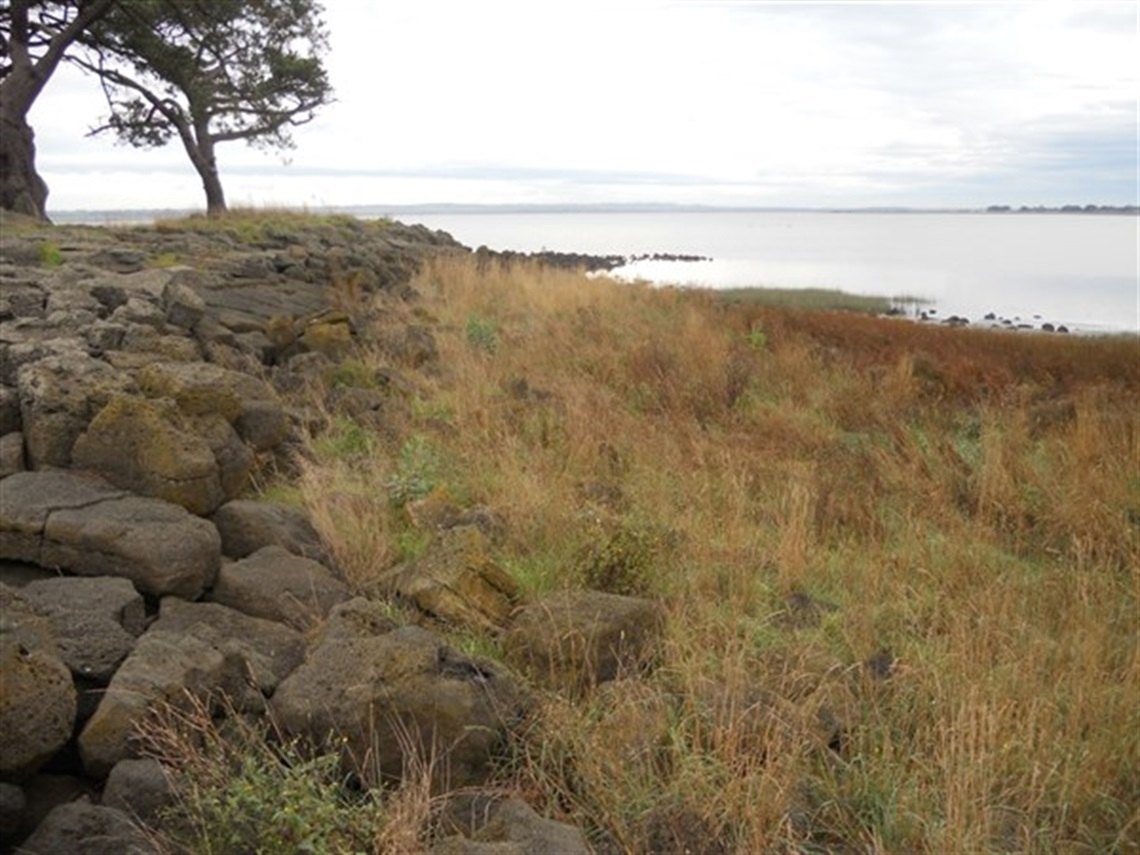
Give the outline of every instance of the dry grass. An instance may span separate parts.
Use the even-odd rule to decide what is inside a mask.
[[[626,285],[549,268],[474,264],[449,258],[424,268],[416,282],[421,318],[433,318],[440,368],[413,376],[418,392],[403,436],[376,439],[361,452],[327,447],[301,478],[307,505],[359,589],[406,550],[410,529],[392,499],[394,486],[419,483],[400,451],[411,438],[428,451],[430,475],[465,504],[489,504],[507,523],[500,559],[530,592],[582,583],[575,563],[614,530],[650,545],[631,570],[639,589],[664,600],[670,616],[662,664],[652,676],[578,698],[546,697],[528,731],[519,735],[500,783],[519,788],[550,815],[579,825],[602,852],[784,853],[788,852],[1140,853],[1140,653],[1136,605],[1140,591],[1140,340],[1033,336],[925,327],[901,321],[723,303],[708,294]]]

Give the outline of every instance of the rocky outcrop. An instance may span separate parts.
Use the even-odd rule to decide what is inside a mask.
[[[372,296],[403,297],[410,273],[427,253],[463,251],[448,236],[421,228],[345,220],[305,227],[210,233],[161,229],[38,231],[0,236],[0,576],[20,588],[0,588],[0,852],[151,852],[131,819],[161,822],[161,808],[177,796],[178,773],[140,756],[140,724],[165,711],[265,717],[312,750],[337,752],[353,780],[367,784],[400,777],[411,763],[427,762],[437,792],[484,783],[509,734],[529,706],[528,691],[506,666],[459,653],[427,628],[442,623],[510,636],[516,656],[547,615],[572,640],[567,657],[547,639],[534,674],[562,668],[575,687],[581,670],[603,679],[650,658],[654,611],[641,600],[566,611],[548,602],[523,606],[517,584],[493,559],[502,522],[487,510],[464,511],[447,501],[411,503],[407,517],[433,539],[422,557],[390,573],[383,592],[393,603],[355,598],[304,512],[241,498],[263,465],[286,469],[300,432],[321,427],[291,396],[325,394],[329,408],[384,431],[398,424],[416,387],[401,371],[436,372],[441,354],[430,328],[411,310],[372,317]],[[589,852],[579,831],[541,817],[520,800],[494,795],[479,803],[479,821],[452,821],[436,852]],[[328,380],[364,338],[391,365],[365,390]],[[48,241],[62,263],[41,264]]]

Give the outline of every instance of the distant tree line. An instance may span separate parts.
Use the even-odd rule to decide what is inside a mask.
[[[1094,214],[1135,214],[1140,213],[1140,207],[1135,205],[1117,206],[1088,204],[1084,205],[1069,204],[1061,206],[1021,206],[1016,208],[1008,205],[990,205],[985,209],[987,213],[1071,213]]]
[[[107,104],[107,117],[89,135],[113,132],[120,140],[137,147],[158,147],[177,137],[202,181],[209,215],[224,213],[226,205],[214,148],[218,143],[239,140],[271,150],[292,147],[291,129],[311,121],[321,107],[332,101],[332,89],[322,60],[329,49],[322,8],[316,0],[6,0],[0,7],[0,207],[45,219],[48,189],[35,166],[34,132],[27,119],[31,107],[61,62],[70,62],[98,80]]]

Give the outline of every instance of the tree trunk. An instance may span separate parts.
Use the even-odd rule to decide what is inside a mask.
[[[190,159],[201,178],[207,201],[207,216],[214,217],[223,215],[227,210],[225,197],[217,167],[217,163],[214,148],[214,140],[209,131],[208,120],[196,119],[192,131],[187,122],[172,119],[176,125]]]
[[[0,208],[24,214],[46,221],[46,201],[48,194],[48,187],[35,169],[35,156],[34,133],[26,120],[26,110],[10,108],[6,98],[0,98]]]
[[[47,221],[46,212],[47,186],[35,168],[34,132],[27,121],[27,115],[40,92],[59,64],[65,52],[85,29],[107,13],[116,0],[91,0],[77,4],[75,17],[52,34],[46,50],[37,60],[29,51],[30,34],[29,11],[36,4],[28,0],[12,0],[10,8],[10,31],[4,40],[4,47],[10,58],[7,75],[0,79],[0,207],[26,214]]]

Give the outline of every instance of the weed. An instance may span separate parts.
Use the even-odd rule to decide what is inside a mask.
[[[180,263],[178,255],[175,253],[167,251],[159,254],[148,260],[147,266],[156,269],[165,269],[173,267]]]
[[[498,328],[494,321],[477,314],[470,314],[467,319],[465,326],[465,335],[468,345],[475,350],[489,355],[494,353],[498,346]]]
[[[364,426],[347,416],[333,416],[331,427],[314,441],[314,448],[320,456],[335,459],[342,459],[366,456],[373,451],[375,444],[374,434]]]
[[[442,481],[442,467],[439,455],[423,435],[417,435],[406,440],[400,449],[396,470],[385,479],[384,486],[388,492],[389,500],[394,507],[402,507],[410,501],[428,496]]]
[[[39,254],[41,267],[56,268],[61,266],[64,262],[64,257],[61,248],[55,243],[44,241],[39,244]]]

